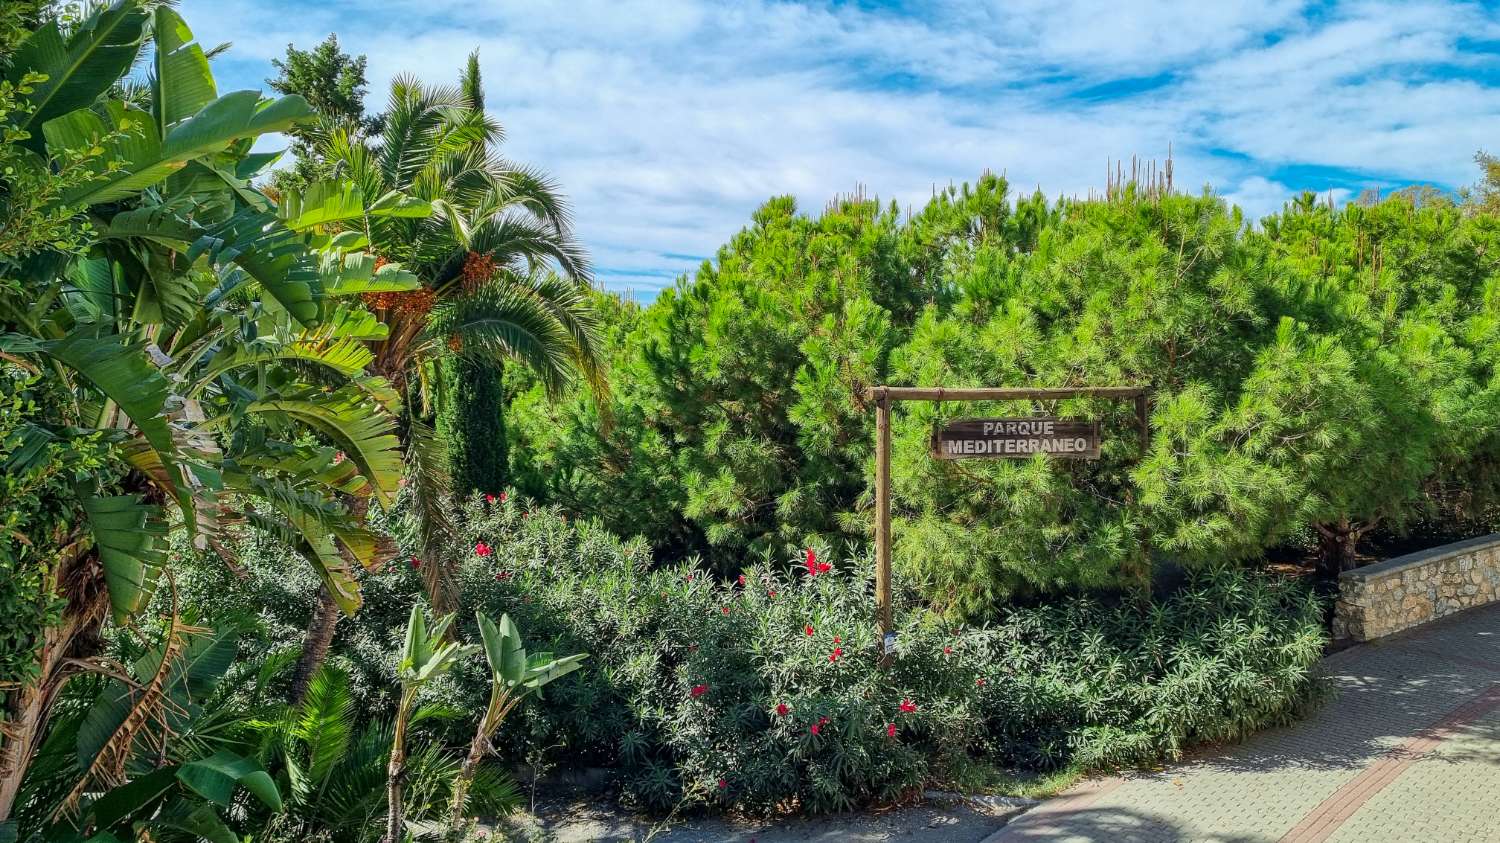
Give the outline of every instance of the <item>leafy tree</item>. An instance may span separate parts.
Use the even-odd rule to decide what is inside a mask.
[[[302,96],[319,117],[319,125],[294,128],[292,132],[295,161],[291,171],[279,171],[272,178],[278,190],[305,188],[308,184],[332,176],[332,168],[317,152],[316,139],[336,127],[364,135],[379,133],[383,122],[383,115],[366,115],[364,100],[367,89],[365,56],[351,56],[341,50],[336,34],[331,34],[311,50],[300,50],[288,43],[285,60],[273,59],[271,64],[279,71],[276,78],[267,80],[266,84],[278,93]]]

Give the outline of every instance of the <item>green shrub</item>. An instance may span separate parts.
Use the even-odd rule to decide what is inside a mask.
[[[1007,612],[992,625],[954,629],[922,609],[912,589],[898,593],[899,649],[889,671],[877,670],[870,559],[860,555],[832,560],[827,548],[813,548],[830,571],[810,577],[802,560],[747,569],[744,581],[712,579],[689,563],[654,568],[648,547],[511,496],[488,503],[477,496],[455,513],[462,535],[455,574],[466,622],[475,612],[512,615],[535,648],[593,654],[583,669],[548,686],[544,697],[523,707],[497,736],[502,755],[517,760],[544,750],[571,765],[615,766],[628,801],[657,812],[685,803],[709,808],[837,810],[950,778],[976,756],[1022,770],[1136,765],[1173,757],[1194,742],[1229,740],[1289,719],[1314,694],[1314,670],[1324,642],[1320,606],[1307,590],[1293,582],[1224,569],[1191,573],[1184,588],[1149,607],[1081,597]],[[370,651],[398,640],[405,613],[421,592],[420,571],[408,562],[366,577],[364,610],[341,627],[334,660],[370,673],[367,688],[389,682],[390,660],[371,658]],[[467,711],[482,711],[490,685],[482,662],[464,663],[423,698],[427,703]],[[458,746],[466,739],[468,720],[457,720],[446,740]],[[227,600],[221,584],[191,600]],[[375,711],[390,701],[374,693],[362,703]],[[297,625],[272,618],[268,628],[293,630]],[[272,613],[290,604],[277,598],[265,604]],[[478,641],[475,629],[463,628],[464,641]]]

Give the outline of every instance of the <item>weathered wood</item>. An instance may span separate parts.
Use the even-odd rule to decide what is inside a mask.
[[[1098,421],[1048,417],[956,419],[934,430],[931,441],[931,456],[940,459],[1028,459],[1038,452],[1052,458],[1077,459],[1096,459],[1100,456],[1101,440]]]
[[[875,592],[877,611],[877,625],[882,638],[893,629],[891,554],[890,515],[890,398],[882,393],[876,399],[876,509],[875,518],[876,574]],[[889,663],[889,656],[885,655],[882,648],[880,659],[882,665]]]
[[[1077,387],[1055,388],[984,388],[896,387],[877,386],[868,388],[863,392],[866,401],[876,401],[881,393],[892,401],[924,400],[937,401],[1018,400],[1045,400],[1078,397],[1092,397],[1121,399],[1136,398],[1146,394],[1147,387]]]

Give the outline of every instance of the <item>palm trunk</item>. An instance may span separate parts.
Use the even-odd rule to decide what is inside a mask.
[[[487,742],[481,728],[475,735],[471,743],[468,755],[462,765],[453,787],[450,804],[450,832],[456,835],[460,825],[464,820],[468,793],[474,777],[487,749]]]
[[[294,672],[291,686],[288,692],[287,702],[294,707],[300,706],[313,678],[324,663],[332,642],[341,613],[326,583],[319,590],[318,604],[314,609],[304,640],[303,648]]]
[[[99,633],[108,615],[109,603],[97,563],[91,554],[79,559],[66,552],[57,567],[58,574],[47,598],[61,592],[68,600],[60,624],[45,630],[36,657],[37,670],[33,680],[6,693],[4,721],[0,734],[0,824],[12,817],[22,782],[34,755],[44,739],[52,705],[72,672],[67,669],[69,660],[91,656],[99,647]]]
[[[415,696],[415,691],[405,690],[397,711],[395,727],[388,767],[388,779],[387,788],[388,810],[386,834],[382,843],[401,843],[404,814],[403,797],[406,753],[404,746],[411,705]]]
[[[312,680],[325,661],[333,640],[341,613],[328,586],[324,584],[319,590],[319,601],[312,614],[287,699],[292,706],[300,705]],[[369,498],[357,497],[349,501],[348,508],[351,516],[362,523],[368,511]],[[338,552],[351,567],[358,567],[359,561],[341,545]]]

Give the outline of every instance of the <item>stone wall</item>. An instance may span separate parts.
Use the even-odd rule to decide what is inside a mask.
[[[1336,641],[1355,642],[1378,639],[1469,608],[1500,600],[1500,533],[1498,533],[1397,557],[1341,574],[1333,624],[1333,636]]]

